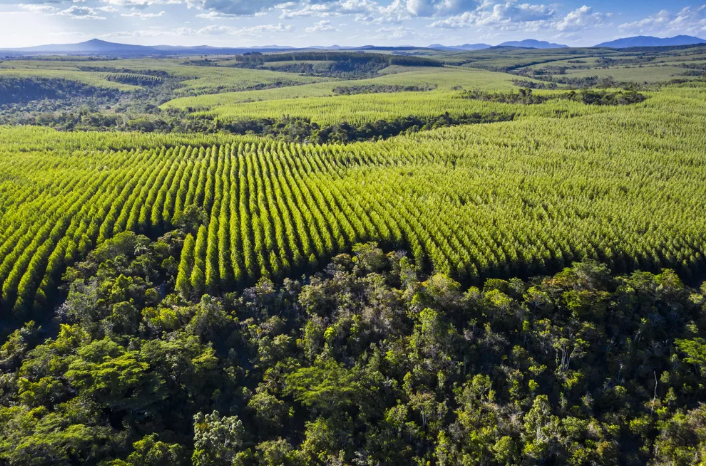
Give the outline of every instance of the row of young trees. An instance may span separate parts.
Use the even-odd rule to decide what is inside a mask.
[[[687,276],[700,275],[705,247],[703,167],[699,164],[700,125],[658,115],[669,100],[655,97],[654,106],[581,120],[546,120],[544,126],[530,120],[508,124],[445,129],[382,142],[347,145],[300,145],[246,138],[225,144],[155,146],[145,150],[62,152],[4,150],[0,155],[0,277],[3,313],[21,314],[44,305],[64,267],[85,256],[86,252],[123,230],[155,235],[175,227],[184,227],[193,238],[194,248],[185,248],[178,289],[185,297],[226,290],[251,283],[264,276],[276,279],[316,269],[322,261],[358,242],[374,239],[386,245],[407,247],[421,267],[430,267],[471,283],[490,276],[527,275],[556,270],[579,259],[598,258],[617,270],[676,268]],[[76,135],[66,135],[69,148]]]

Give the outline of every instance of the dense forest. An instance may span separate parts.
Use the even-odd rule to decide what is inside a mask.
[[[74,81],[59,79],[47,79],[32,77],[30,78],[8,78],[0,79],[0,105],[14,104],[46,99],[61,100],[73,97],[93,97],[97,99],[116,99],[119,94],[116,90],[98,88]]]
[[[199,465],[440,464],[649,464],[690,465],[706,460],[706,435],[703,376],[706,369],[706,291],[687,288],[671,270],[614,277],[601,263],[577,263],[554,276],[507,280],[492,279],[467,290],[443,274],[425,275],[403,251],[385,252],[372,243],[355,245],[352,255],[339,254],[319,272],[276,284],[266,278],[241,292],[220,294],[204,287],[203,276],[192,274],[187,284],[178,280],[194,224],[152,240],[132,233],[119,233],[65,272],[61,286],[68,295],[52,321],[27,323],[11,335],[0,349],[0,460],[11,465],[75,464],[134,465],[190,464]]]

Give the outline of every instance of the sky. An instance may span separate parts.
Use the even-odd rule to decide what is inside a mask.
[[[507,41],[531,38],[575,46],[590,46],[613,39],[636,35],[667,37],[683,34],[706,38],[706,2],[682,0],[567,0],[555,3],[545,3],[528,0],[162,0],[20,0],[0,0],[0,49],[47,44],[79,42],[95,38],[113,42],[147,45],[204,45],[238,47],[273,45],[302,47],[311,46],[409,45],[424,46],[432,44],[455,45],[470,43],[486,43],[494,45]]]

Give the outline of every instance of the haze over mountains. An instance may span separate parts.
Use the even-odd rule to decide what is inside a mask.
[[[623,38],[599,44],[595,47],[625,48],[634,47],[676,46],[702,44],[706,43],[706,40],[697,37],[684,35],[680,35],[669,38],[661,38],[650,36],[639,36]]]
[[[287,46],[270,45],[258,47],[213,47],[205,45],[201,46],[146,46],[116,43],[94,39],[85,42],[73,44],[55,44],[13,49],[5,49],[1,52],[7,55],[36,55],[57,54],[122,56],[127,55],[160,55],[189,54],[202,55],[233,54],[251,52],[270,52],[290,50],[295,48]],[[594,47],[626,48],[635,47],[678,46],[701,44],[706,44],[706,40],[692,36],[681,35],[670,38],[662,38],[647,36],[639,36],[623,38],[599,44]],[[493,46],[485,43],[465,44],[454,46],[433,44],[427,47],[438,50],[459,51],[481,50],[496,47],[512,47],[538,49],[569,48],[565,45],[530,39],[519,41],[509,41]],[[345,47],[335,45],[331,46],[313,46],[306,49],[337,50],[410,50],[424,48],[415,46],[393,47],[380,47],[369,45],[358,47]]]
[[[526,39],[528,40],[516,41],[512,41],[504,42],[498,45],[500,47],[508,47],[531,48],[540,49],[563,48],[568,48],[568,46],[560,44],[552,43],[544,41],[540,41],[532,39]]]

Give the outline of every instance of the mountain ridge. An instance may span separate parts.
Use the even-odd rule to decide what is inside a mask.
[[[270,52],[300,50],[307,50],[396,51],[408,51],[416,49],[429,49],[454,52],[482,50],[499,47],[509,47],[537,49],[569,48],[565,45],[532,39],[517,41],[507,41],[495,46],[483,43],[452,45],[432,44],[426,47],[420,46],[376,46],[372,45],[354,46],[319,46],[299,47],[272,45],[253,47],[216,47],[207,45],[191,46],[179,46],[165,45],[147,46],[110,42],[98,39],[92,39],[84,42],[69,44],[51,44],[29,47],[0,49],[7,56],[26,55],[68,54],[73,55],[137,56],[154,55],[190,55],[239,54],[249,52]],[[598,44],[592,47],[626,48],[639,47],[684,46],[689,45],[706,44],[706,40],[693,36],[680,35],[670,38],[662,38],[650,36],[636,36],[623,38]]]
[[[533,39],[527,39],[520,41],[509,41],[501,43],[496,47],[509,47],[528,48],[541,49],[564,48],[569,48],[567,45],[552,43],[545,41],[541,41]]]
[[[453,50],[464,51],[481,50],[493,47],[491,45],[483,43],[470,44],[466,44],[459,45],[453,46],[447,46],[440,44],[432,44],[427,47],[432,49],[439,50]]]
[[[601,43],[594,46],[595,47],[623,48],[638,47],[680,46],[687,45],[706,44],[706,40],[693,36],[681,35],[665,38],[661,38],[653,36],[643,36],[641,35],[622,38],[611,41]]]

